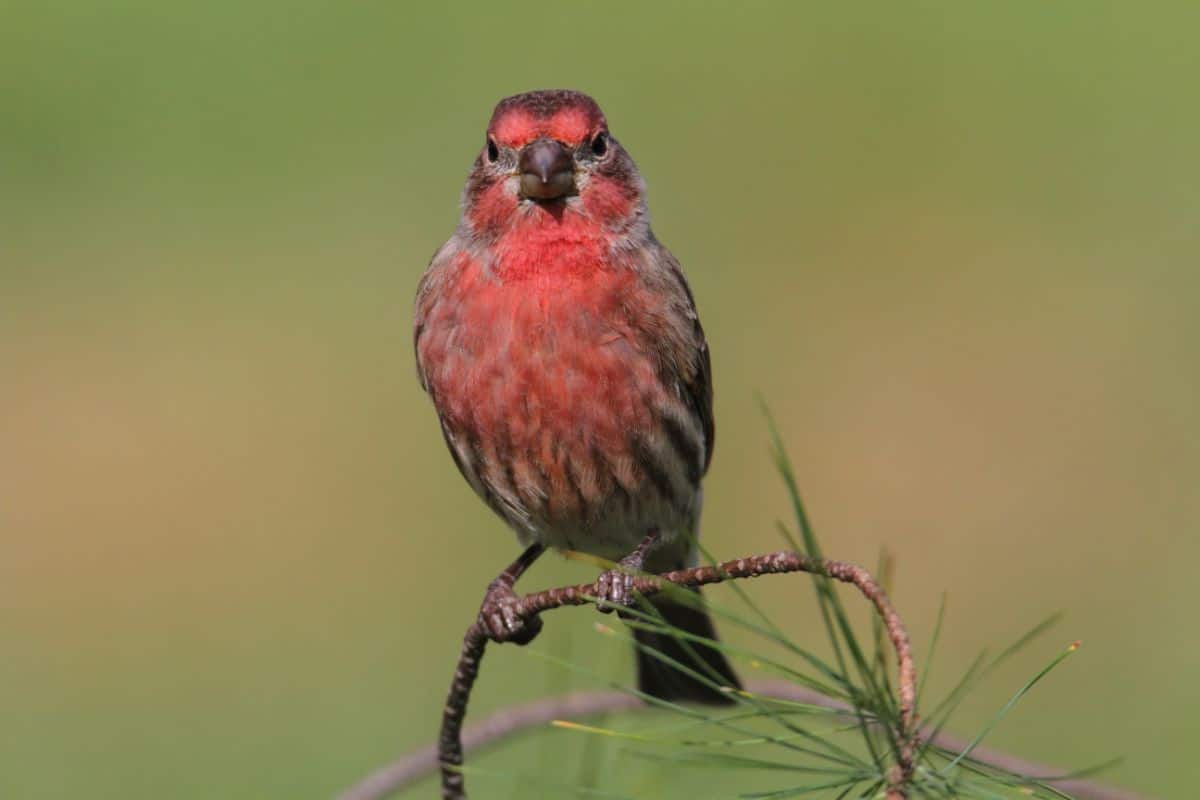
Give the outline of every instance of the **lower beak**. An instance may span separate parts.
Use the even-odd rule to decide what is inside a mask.
[[[522,196],[538,200],[558,199],[574,190],[573,162],[569,151],[556,141],[543,138],[529,144],[522,150],[519,161],[520,175],[520,189]]]

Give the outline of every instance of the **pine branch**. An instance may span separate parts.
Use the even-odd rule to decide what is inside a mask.
[[[773,574],[803,572],[824,576],[853,585],[872,603],[884,625],[895,652],[898,666],[898,726],[893,732],[897,747],[896,763],[888,776],[887,800],[905,800],[914,769],[916,672],[908,634],[881,587],[865,569],[845,562],[812,558],[790,550],[735,560],[712,566],[702,566],[634,579],[634,590],[643,596],[651,596],[663,590],[664,586],[694,587]],[[438,745],[443,800],[463,800],[466,796],[464,777],[460,769],[463,763],[462,728],[470,696],[488,640],[484,627],[477,620],[467,630],[444,710]],[[523,596],[516,604],[516,613],[525,620],[555,608],[591,604],[600,592],[595,582],[551,589]]]
[[[485,719],[465,727],[462,734],[463,752],[475,754],[525,731],[561,720],[572,721],[610,714],[655,709],[632,694],[619,691],[575,692],[500,709]],[[439,768],[437,745],[429,745],[379,768],[339,795],[337,800],[380,800],[408,788]],[[972,758],[986,765],[1045,781],[1080,800],[1144,800],[1141,796],[1129,791],[1078,778],[1062,778],[1063,770],[1018,758],[989,748],[979,747],[973,751]],[[850,706],[816,691],[786,680],[747,681],[745,690],[758,696],[853,713]],[[919,740],[949,751],[961,752],[968,744],[966,739],[921,727]]]
[[[444,708],[442,725],[437,745],[425,748],[373,772],[340,795],[338,800],[379,800],[415,782],[440,767],[443,800],[466,800],[463,771],[464,752],[479,750],[521,731],[556,720],[649,708],[636,696],[618,692],[591,692],[575,693],[500,710],[482,722],[463,729],[467,706],[489,638],[478,620],[468,628]],[[898,715],[892,722],[877,720],[872,725],[888,725],[895,746],[895,763],[887,773],[886,800],[906,800],[910,795],[918,744],[926,743],[946,751],[963,752],[968,743],[945,733],[920,728],[916,721],[916,671],[906,628],[881,587],[866,569],[844,562],[807,556],[789,550],[717,564],[634,578],[634,589],[643,596],[655,595],[670,586],[694,587],[768,575],[801,572],[823,576],[855,586],[873,606],[895,653],[898,675],[896,690]],[[1140,800],[1133,793],[1083,780],[1062,776],[1060,771],[986,749],[977,747],[970,752],[973,762],[1054,785],[1057,790],[1088,800]],[[551,589],[526,595],[517,600],[516,612],[525,620],[552,609],[593,603],[599,592],[595,582]],[[853,706],[797,684],[775,680],[750,683],[748,693],[855,713]]]

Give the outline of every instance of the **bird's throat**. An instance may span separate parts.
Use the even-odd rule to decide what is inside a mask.
[[[567,209],[556,215],[545,209],[535,207],[527,210],[492,246],[494,268],[497,275],[506,282],[536,278],[558,278],[578,279],[608,267],[612,250],[612,235],[586,217]]]

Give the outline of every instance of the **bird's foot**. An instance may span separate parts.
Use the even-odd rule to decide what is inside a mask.
[[[501,580],[495,580],[490,584],[480,608],[478,622],[491,640],[498,643],[509,642],[519,645],[527,645],[542,631],[543,623],[538,615],[523,616],[520,611],[518,596],[511,585]]]
[[[597,609],[603,613],[610,613],[615,610],[632,607],[634,601],[633,586],[634,574],[625,570],[629,568],[623,560],[618,568],[611,569],[604,572],[597,578],[596,585]]]
[[[635,549],[619,561],[616,568],[604,572],[598,578],[596,584],[597,608],[603,613],[609,613],[613,611],[632,607],[635,599],[633,585],[637,573],[643,570],[647,556],[659,541],[658,529],[652,529]]]

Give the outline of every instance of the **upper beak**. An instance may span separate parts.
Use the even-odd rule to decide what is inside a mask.
[[[524,147],[519,160],[521,194],[526,197],[541,200],[555,199],[564,196],[574,189],[573,163],[570,153],[558,141],[542,138],[534,141]]]

